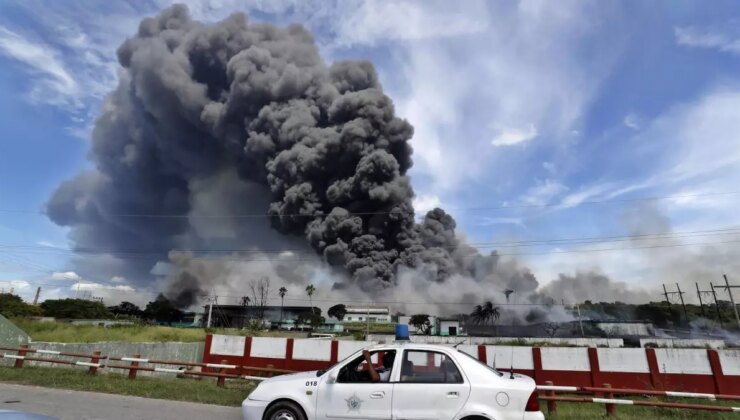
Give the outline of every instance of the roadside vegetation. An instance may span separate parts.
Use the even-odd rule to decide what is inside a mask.
[[[82,343],[115,341],[130,342],[195,342],[204,341],[206,333],[205,329],[187,328],[179,328],[163,326],[145,325],[127,325],[104,327],[93,325],[75,325],[66,322],[46,321],[40,321],[24,318],[15,318],[11,321],[18,327],[30,335],[32,340],[38,342],[68,342]],[[221,331],[217,333],[225,333]]]
[[[738,419],[737,413],[664,408],[619,405],[616,409],[616,416],[610,418],[625,420],[666,419],[689,419],[708,418],[721,420],[726,419]],[[540,407],[548,420],[563,419],[587,420],[607,418],[604,404],[586,403],[557,403],[557,415],[548,414],[545,401],[540,401]],[[653,401],[667,401],[697,404],[733,406],[733,401],[723,401],[711,402],[694,399],[656,399]],[[623,397],[627,399],[636,400],[640,398]]]
[[[0,382],[74,390],[87,391],[162,399],[212,404],[230,406],[239,406],[243,400],[254,387],[255,383],[244,381],[227,381],[225,388],[217,387],[215,379],[168,379],[139,376],[134,380],[129,380],[126,376],[119,374],[88,375],[85,370],[73,368],[27,367],[20,369],[0,367]]]
[[[105,342],[197,342],[204,341],[206,334],[210,333],[228,335],[251,336],[297,336],[297,334],[285,332],[268,332],[257,330],[246,330],[219,328],[206,329],[202,328],[187,328],[140,324],[111,326],[105,327],[94,325],[75,325],[67,322],[55,321],[40,321],[28,318],[14,318],[10,320],[18,327],[31,336],[32,341],[39,342],[82,343]]]

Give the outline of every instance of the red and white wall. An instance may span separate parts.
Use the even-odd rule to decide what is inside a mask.
[[[514,371],[533,377],[539,385],[549,380],[558,385],[583,386],[600,386],[606,382],[616,388],[635,388],[740,395],[740,350],[637,348],[540,347],[474,345],[460,345],[459,349],[500,370],[507,371],[513,367]],[[369,342],[234,336],[207,335],[203,359],[204,363],[226,363],[256,367],[270,367],[300,371],[325,368],[345,358],[361,348],[374,344]]]

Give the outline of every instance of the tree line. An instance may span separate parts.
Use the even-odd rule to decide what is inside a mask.
[[[143,320],[170,324],[182,321],[184,313],[173,305],[167,298],[160,294],[157,298],[150,302],[142,309],[138,306],[130,302],[122,302],[118,305],[106,307],[102,302],[82,299],[47,299],[37,306],[26,303],[19,296],[4,292],[0,297],[0,315],[7,317],[22,317],[43,316],[64,319],[111,319],[115,318]]]

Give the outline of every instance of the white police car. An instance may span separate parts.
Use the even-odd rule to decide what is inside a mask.
[[[372,356],[373,365],[382,360],[394,359],[388,380],[376,382],[372,380],[363,351],[359,351],[341,362],[325,370],[299,373],[274,377],[261,382],[241,404],[244,420],[324,420],[328,419],[417,420],[508,420],[544,420],[544,415],[540,412],[533,379],[522,375],[499,372],[460,350],[446,346],[395,342],[391,344],[373,346],[366,349]]]

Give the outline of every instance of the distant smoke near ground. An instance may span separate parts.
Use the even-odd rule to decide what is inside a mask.
[[[86,269],[123,276],[140,285],[161,277],[168,296],[184,307],[198,303],[202,296],[217,293],[242,294],[250,278],[269,276],[275,285],[327,282],[321,290],[336,299],[347,298],[405,301],[404,310],[415,311],[412,300],[431,303],[427,308],[445,313],[470,312],[470,305],[456,308],[447,301],[504,302],[504,291],[511,289],[520,303],[539,302],[538,282],[530,271],[513,260],[503,261],[495,252],[484,256],[455,236],[456,220],[439,208],[428,212],[417,224],[412,204],[414,194],[407,173],[412,164],[412,125],[395,115],[392,101],[384,93],[373,65],[366,61],[324,62],[310,33],[297,24],[283,28],[250,21],[240,13],[211,25],[192,20],[186,7],[178,4],[142,21],[137,34],[118,48],[118,60],[123,69],[119,83],[107,100],[93,130],[90,157],[95,167],[60,185],[49,201],[47,212],[54,222],[68,228],[78,254],[76,270],[84,275]],[[596,298],[582,288],[605,283],[602,278],[578,274],[575,278],[563,276],[545,291],[557,299]],[[541,313],[524,309],[515,312],[532,319],[542,319]]]
[[[539,292],[553,299],[557,302],[581,302],[588,300],[595,302],[636,302],[643,303],[655,300],[655,295],[651,296],[650,293],[629,288],[625,283],[614,282],[607,275],[591,272],[578,272],[574,275],[560,274],[558,279],[552,281],[541,288]]]

